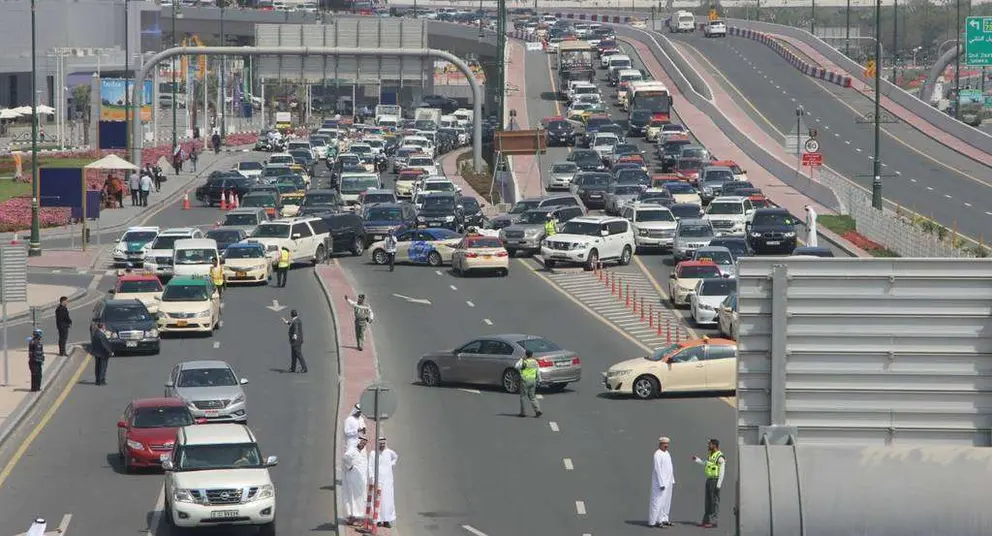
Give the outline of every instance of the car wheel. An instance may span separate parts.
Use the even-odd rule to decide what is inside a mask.
[[[599,255],[597,250],[594,249],[590,251],[585,267],[584,267],[586,271],[590,271],[594,270],[599,262]]]
[[[519,393],[520,385],[520,374],[516,369],[508,368],[502,373],[502,386],[507,393],[514,394]]]
[[[120,453],[122,465],[122,471],[126,474],[130,474],[133,472],[133,468],[131,465],[129,456],[127,456],[126,452],[122,452],[124,453]]]
[[[365,249],[365,240],[361,237],[356,237],[353,242],[351,252],[355,256],[360,256],[364,253]]]
[[[428,265],[434,267],[438,267],[442,265],[443,261],[441,255],[436,251],[432,251],[427,258]]]
[[[421,383],[425,386],[432,387],[438,387],[441,383],[441,375],[438,366],[432,362],[427,362],[421,367],[420,376]]]
[[[325,261],[327,257],[327,253],[323,244],[317,246],[315,253],[312,260],[312,264],[315,265]]]
[[[272,522],[260,526],[258,532],[258,536],[276,536],[277,532],[276,529],[276,523],[274,518]]]
[[[382,249],[375,249],[372,253],[372,259],[373,263],[379,265],[383,265],[388,263],[388,254]]]
[[[509,269],[507,268],[502,268],[500,274],[501,272],[501,276],[506,277],[508,277],[509,273]]]
[[[620,266],[626,266],[630,264],[632,257],[632,250],[630,246],[625,246],[620,257],[619,262]]]
[[[646,374],[635,379],[632,385],[632,390],[635,397],[642,400],[654,398],[660,393],[660,387],[658,381],[652,376]]]

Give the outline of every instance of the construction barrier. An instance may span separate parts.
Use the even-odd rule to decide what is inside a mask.
[[[810,64],[793,52],[778,39],[772,35],[745,28],[731,27],[726,28],[729,35],[750,39],[766,45],[785,59],[788,63],[801,72],[812,77],[847,88],[852,87],[852,77]],[[700,24],[700,31],[704,28],[705,24]]]

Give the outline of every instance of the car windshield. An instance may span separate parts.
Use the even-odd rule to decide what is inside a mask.
[[[275,167],[268,167],[263,170],[262,174],[265,178],[283,175],[289,172],[291,170],[285,166],[277,166]]]
[[[664,357],[668,355],[679,347],[678,342],[673,344],[656,349],[651,355],[646,357],[647,360],[652,361],[661,361]]]
[[[557,352],[563,350],[558,345],[551,341],[541,338],[532,338],[518,341],[517,344],[522,347],[526,351],[530,351],[534,354]]]
[[[239,241],[241,237],[241,232],[236,230],[211,230],[206,233],[206,237],[214,240],[218,242],[222,242],[229,243]]]
[[[481,207],[476,199],[472,197],[464,197],[460,201],[467,213],[472,213],[481,209]]]
[[[733,180],[733,173],[729,170],[722,169],[718,170],[708,170],[705,172],[704,179],[706,181],[719,181],[724,182]]]
[[[697,260],[706,260],[711,261],[719,265],[733,265],[735,261],[732,255],[729,251],[705,250],[697,252],[696,257]]]
[[[573,163],[561,163],[553,165],[552,169],[552,173],[560,174],[575,173],[577,170],[577,166]]]
[[[122,241],[126,243],[131,242],[148,242],[154,240],[158,233],[151,231],[129,231],[123,236]]]
[[[257,207],[274,206],[276,203],[276,199],[275,195],[267,194],[269,195],[249,195],[245,196],[241,203],[241,206],[248,207]]]
[[[498,238],[492,237],[482,237],[478,238],[474,238],[467,241],[467,249],[480,248],[499,248],[503,247],[502,242]]]
[[[196,301],[205,301],[209,299],[208,290],[207,285],[198,285],[170,284],[165,287],[162,297],[162,301],[171,302]]]
[[[731,202],[723,202],[719,203],[711,203],[707,210],[707,214],[714,215],[739,215],[744,213],[743,205],[741,203]]]
[[[223,223],[226,226],[249,226],[258,224],[257,216],[254,214],[227,214]]]
[[[568,234],[594,236],[600,236],[601,224],[598,223],[573,221],[566,222],[561,232],[564,234]]]
[[[617,181],[630,183],[635,182],[639,184],[649,182],[649,175],[643,170],[639,168],[625,168],[618,171],[616,175]]]
[[[520,219],[520,224],[531,224],[529,225],[544,224],[548,219],[548,213],[542,211],[526,212]]]
[[[599,174],[591,174],[589,175],[584,175],[580,183],[582,187],[604,187],[609,185],[610,179],[609,175]]]
[[[322,138],[311,138],[310,142],[313,147],[321,147],[326,146],[326,140]]]
[[[734,257],[746,256],[748,252],[748,248],[744,239],[716,238],[710,244],[710,246],[714,246],[724,247],[728,249]]]
[[[182,265],[205,264],[212,264],[217,257],[217,253],[215,249],[209,248],[192,248],[190,249],[183,249],[175,251],[175,263]]]
[[[372,152],[371,146],[365,145],[352,145],[348,151],[357,155],[364,155]]]
[[[792,226],[796,225],[796,221],[790,214],[784,213],[773,212],[771,213],[760,213],[756,214],[752,222],[752,226]]]
[[[331,193],[320,194],[310,193],[304,197],[303,204],[304,206],[325,205],[330,205],[336,203],[336,195]]]
[[[177,388],[228,387],[238,385],[238,381],[231,368],[221,367],[216,368],[195,368],[183,370],[180,375],[176,384]]]
[[[251,237],[255,238],[289,238],[290,234],[290,226],[284,224],[264,223],[259,225]]]
[[[142,429],[167,428],[177,428],[194,424],[194,421],[190,413],[185,407],[177,406],[169,406],[167,407],[149,407],[136,409],[132,426],[133,428]]]
[[[146,293],[159,292],[162,290],[162,286],[158,278],[150,279],[128,280],[121,281],[118,285],[117,292],[118,294],[137,293]]]
[[[669,207],[672,213],[678,218],[695,218],[699,217],[701,210],[698,205],[674,205]]]
[[[630,115],[630,120],[646,121],[650,120],[653,115],[651,111],[647,110],[634,110]]]
[[[715,265],[695,265],[691,266],[681,266],[678,270],[678,277],[689,279],[714,278],[720,277],[720,273],[718,267]]]
[[[377,177],[346,177],[341,180],[340,191],[343,194],[358,194],[372,188],[377,188],[379,185],[379,181]]]
[[[246,469],[259,468],[263,467],[261,456],[257,446],[251,443],[241,444],[226,444],[184,446],[178,453],[178,470],[185,471],[234,469],[242,468]]]
[[[509,214],[520,214],[538,206],[540,201],[521,201],[517,202],[509,212]]]
[[[446,192],[451,191],[455,191],[455,187],[452,183],[445,181],[437,181],[435,182],[429,182],[425,183],[424,187],[424,191]]]
[[[265,254],[264,250],[260,247],[236,247],[232,248],[228,248],[225,252],[224,257],[226,259],[241,259],[264,258]]]
[[[131,305],[115,305],[106,307],[104,314],[104,320],[107,322],[132,322],[151,321],[152,319],[144,306],[139,304]]]
[[[663,187],[669,190],[673,194],[691,194],[696,193],[695,189],[688,183],[682,182],[667,182],[663,184]]]
[[[646,210],[637,210],[635,220],[637,222],[672,222],[676,220],[669,210],[651,209]]]
[[[392,207],[372,207],[366,211],[365,218],[368,221],[378,221],[399,222],[403,220],[402,210],[400,208]]]
[[[679,234],[684,237],[691,237],[695,238],[702,237],[708,237],[713,236],[713,229],[708,225],[689,225],[680,227]]]
[[[338,158],[338,162],[343,166],[353,166],[360,165],[361,161],[359,157],[354,155],[342,155]]]
[[[684,158],[679,161],[678,169],[683,170],[698,170],[701,165],[701,161],[694,159],[684,159]]]
[[[246,161],[238,163],[238,169],[243,171],[246,170],[261,170],[264,168],[260,162]]]
[[[175,241],[182,239],[189,238],[185,236],[158,236],[155,240],[152,245],[152,249],[157,250],[168,250],[173,249]]]
[[[412,167],[431,167],[435,165],[433,159],[424,157],[413,157],[409,159],[408,165]]]
[[[597,136],[595,141],[593,145],[598,147],[607,146],[614,146],[618,144],[619,140],[614,136]]]
[[[707,280],[704,280],[699,289],[699,295],[704,296],[727,296],[736,289],[736,283],[734,280],[722,279],[711,279]]]
[[[453,210],[456,204],[454,199],[448,196],[443,196],[440,195],[436,196],[427,196],[423,198],[423,209],[444,210]]]
[[[636,195],[640,194],[642,190],[639,185],[632,185],[625,184],[614,186],[613,191],[614,195]]]
[[[364,204],[387,203],[392,203],[396,202],[395,196],[391,193],[369,193],[367,192],[363,200]]]

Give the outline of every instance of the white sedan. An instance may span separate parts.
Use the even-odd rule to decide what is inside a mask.
[[[701,279],[697,284],[694,291],[690,296],[690,309],[692,317],[697,325],[712,325],[718,323],[718,313],[720,306],[728,296],[736,291],[736,280],[721,278]]]

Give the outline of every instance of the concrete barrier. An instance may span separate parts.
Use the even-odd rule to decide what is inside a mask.
[[[850,76],[810,64],[789,49],[773,36],[769,34],[748,28],[742,28],[734,26],[727,26],[728,35],[753,40],[766,45],[782,57],[795,68],[806,75],[847,88],[852,87],[852,80]],[[705,23],[699,25],[700,31],[705,27]]]

